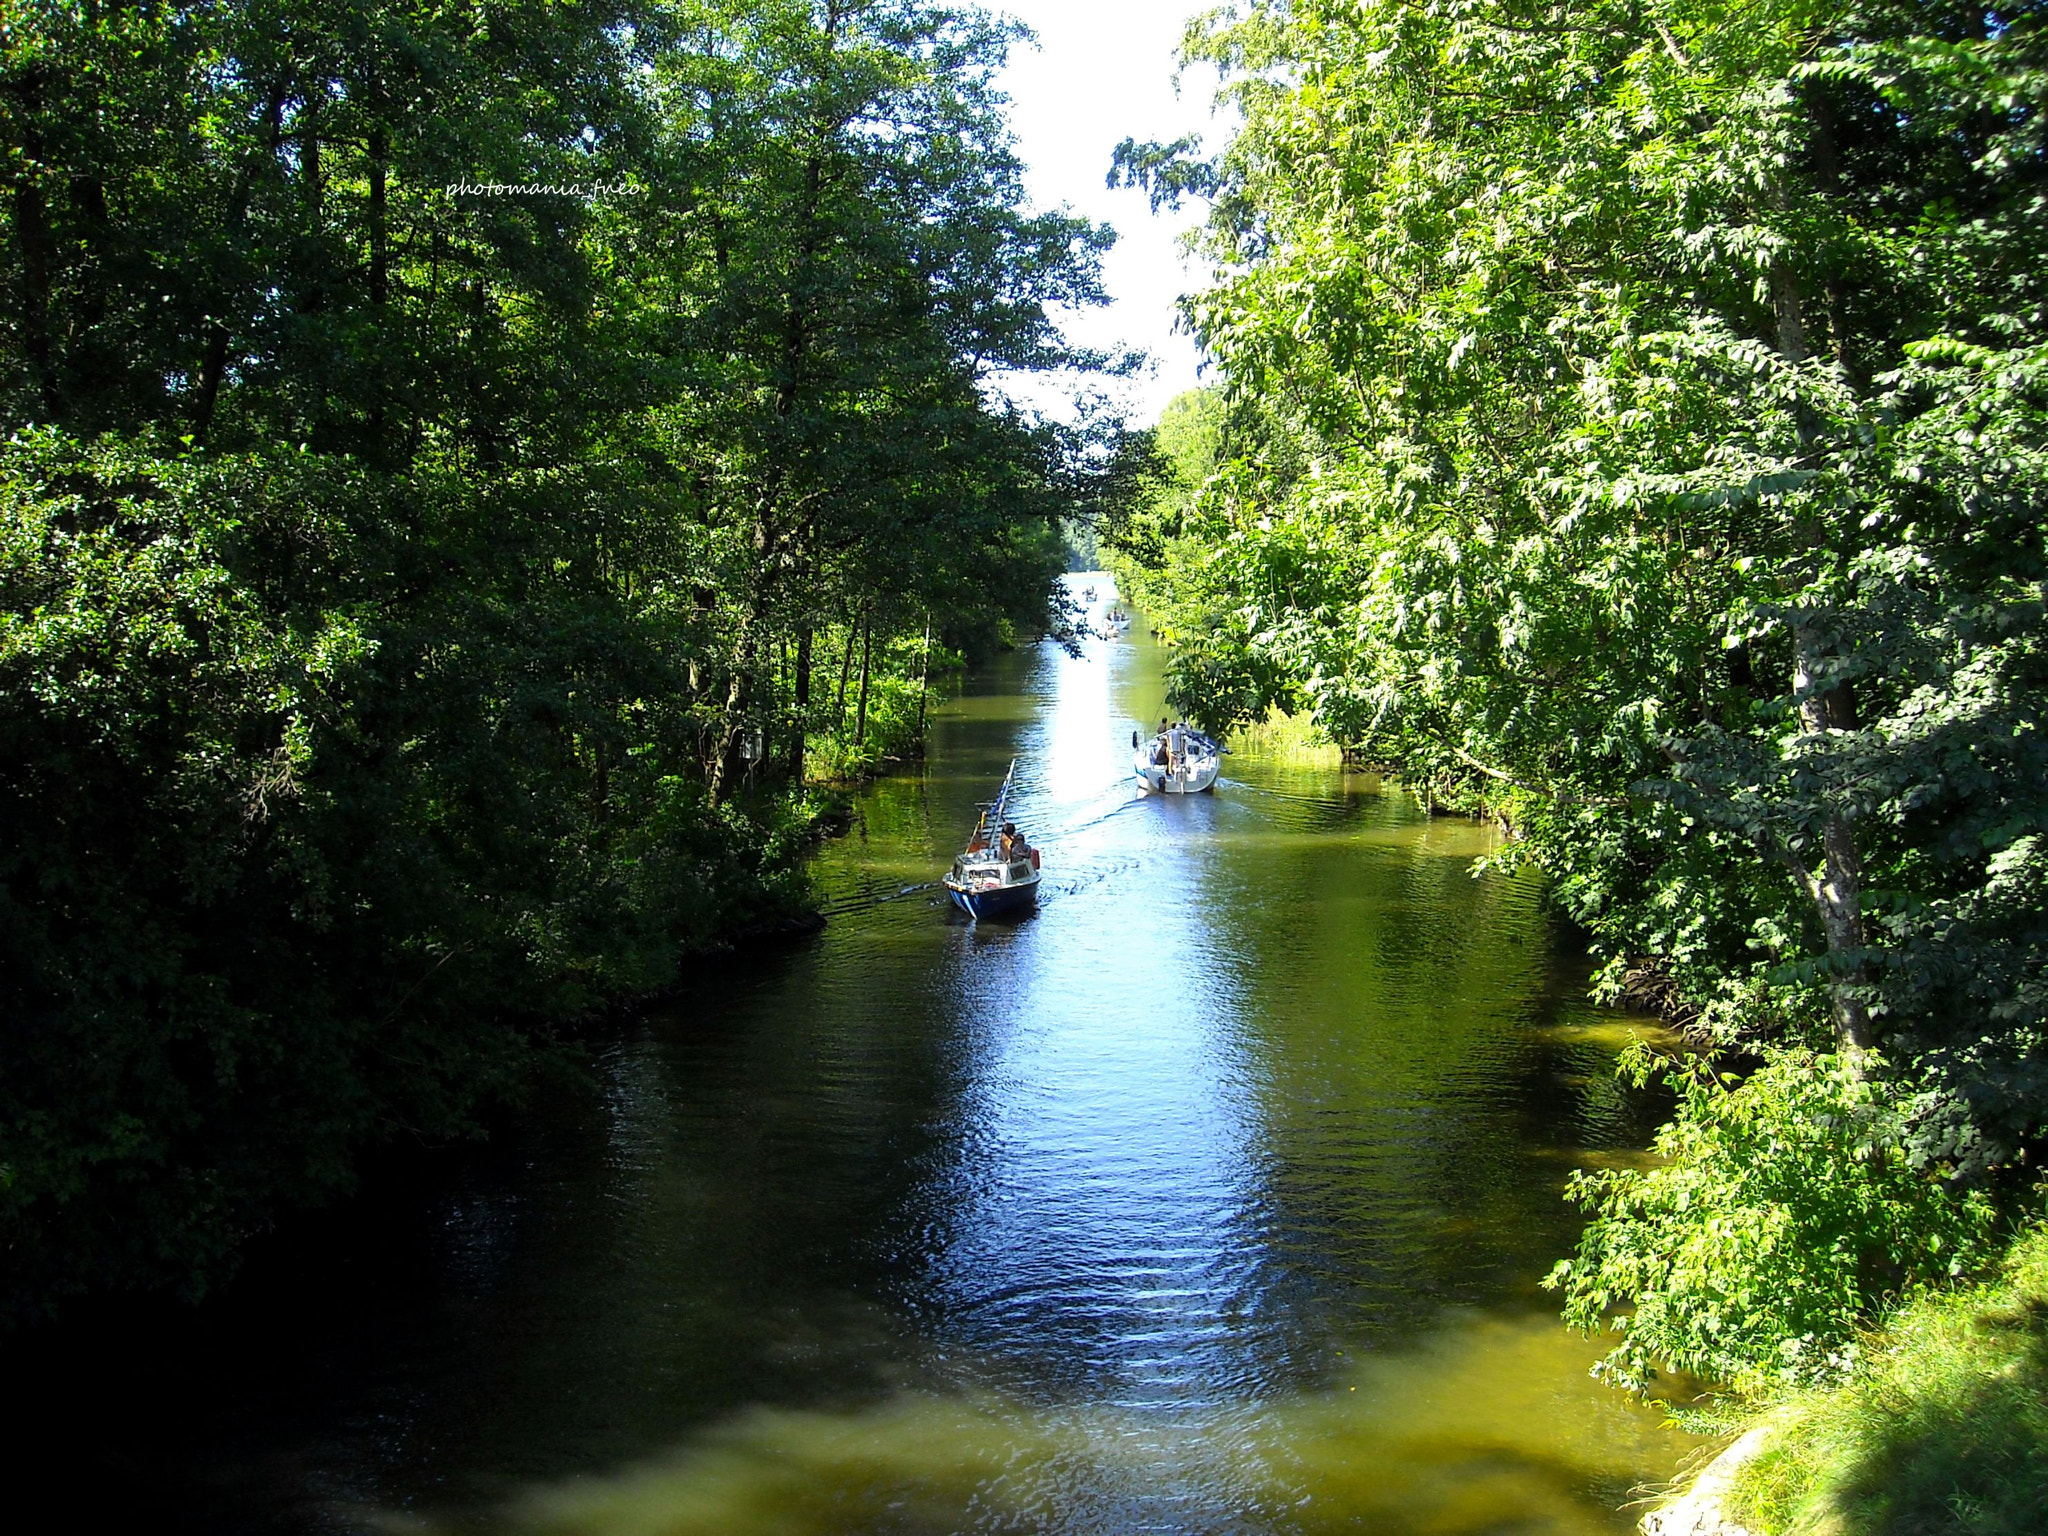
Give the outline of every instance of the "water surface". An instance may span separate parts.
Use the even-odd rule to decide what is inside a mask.
[[[1471,872],[1493,834],[1339,770],[1231,757],[1216,795],[1146,800],[1129,782],[1129,732],[1162,710],[1158,651],[1143,639],[1008,656],[937,713],[928,768],[881,781],[858,797],[856,828],[818,858],[831,924],[816,940],[713,964],[687,998],[623,1030],[600,1059],[601,1094],[572,1094],[425,1197],[387,1192],[256,1273],[170,1339],[93,1364],[94,1391],[72,1379],[58,1435],[101,1497],[164,1528],[246,1532],[412,1528],[580,1533],[1620,1533],[1633,1489],[1669,1477],[1691,1444],[1585,1376],[1598,1347],[1565,1333],[1535,1282],[1576,1231],[1559,1193],[1571,1166],[1641,1147],[1649,1112],[1615,1087],[1611,1056],[1633,1025],[1582,1002],[1583,971],[1551,931],[1529,879]],[[1046,853],[1040,910],[1016,925],[970,924],[931,887],[1013,757],[1019,818]]]

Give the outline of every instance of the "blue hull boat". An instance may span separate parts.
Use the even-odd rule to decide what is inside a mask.
[[[1015,917],[1029,910],[1035,903],[1040,874],[1040,854],[1006,816],[1014,771],[1014,761],[994,801],[983,807],[970,843],[941,881],[954,905],[975,919]]]
[[[1035,877],[1027,883],[997,887],[980,891],[964,890],[948,885],[948,894],[955,906],[976,919],[1013,917],[1029,911],[1035,906],[1037,881]]]

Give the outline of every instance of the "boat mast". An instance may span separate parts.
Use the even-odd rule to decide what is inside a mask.
[[[993,840],[999,832],[1004,820],[1016,759],[1012,759],[995,801],[979,806],[980,816],[972,842],[979,842],[986,848],[995,846]]]
[[[987,808],[985,824],[992,836],[1000,830],[1005,818],[1008,797],[1011,788],[1016,760],[1012,759],[995,801]]]

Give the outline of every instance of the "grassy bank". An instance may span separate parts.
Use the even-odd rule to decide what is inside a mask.
[[[1291,715],[1275,707],[1269,710],[1263,718],[1243,725],[1229,734],[1232,750],[1269,760],[1321,767],[1338,767],[1342,761],[1341,749],[1330,742],[1310,714]]]
[[[1896,1313],[1843,1382],[1793,1397],[1773,1412],[1769,1447],[1735,1472],[1727,1504],[1730,1515],[1761,1536],[1965,1536],[2037,1536],[2048,1524],[2048,1225],[2037,1223],[2021,1236],[1996,1277],[1968,1290],[1924,1297]]]

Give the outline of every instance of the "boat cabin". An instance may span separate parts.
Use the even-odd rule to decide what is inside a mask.
[[[984,885],[998,886],[1023,882],[1032,878],[1033,866],[1028,856],[1006,862],[999,858],[991,859],[965,853],[954,861],[952,873],[954,883],[975,888]]]

